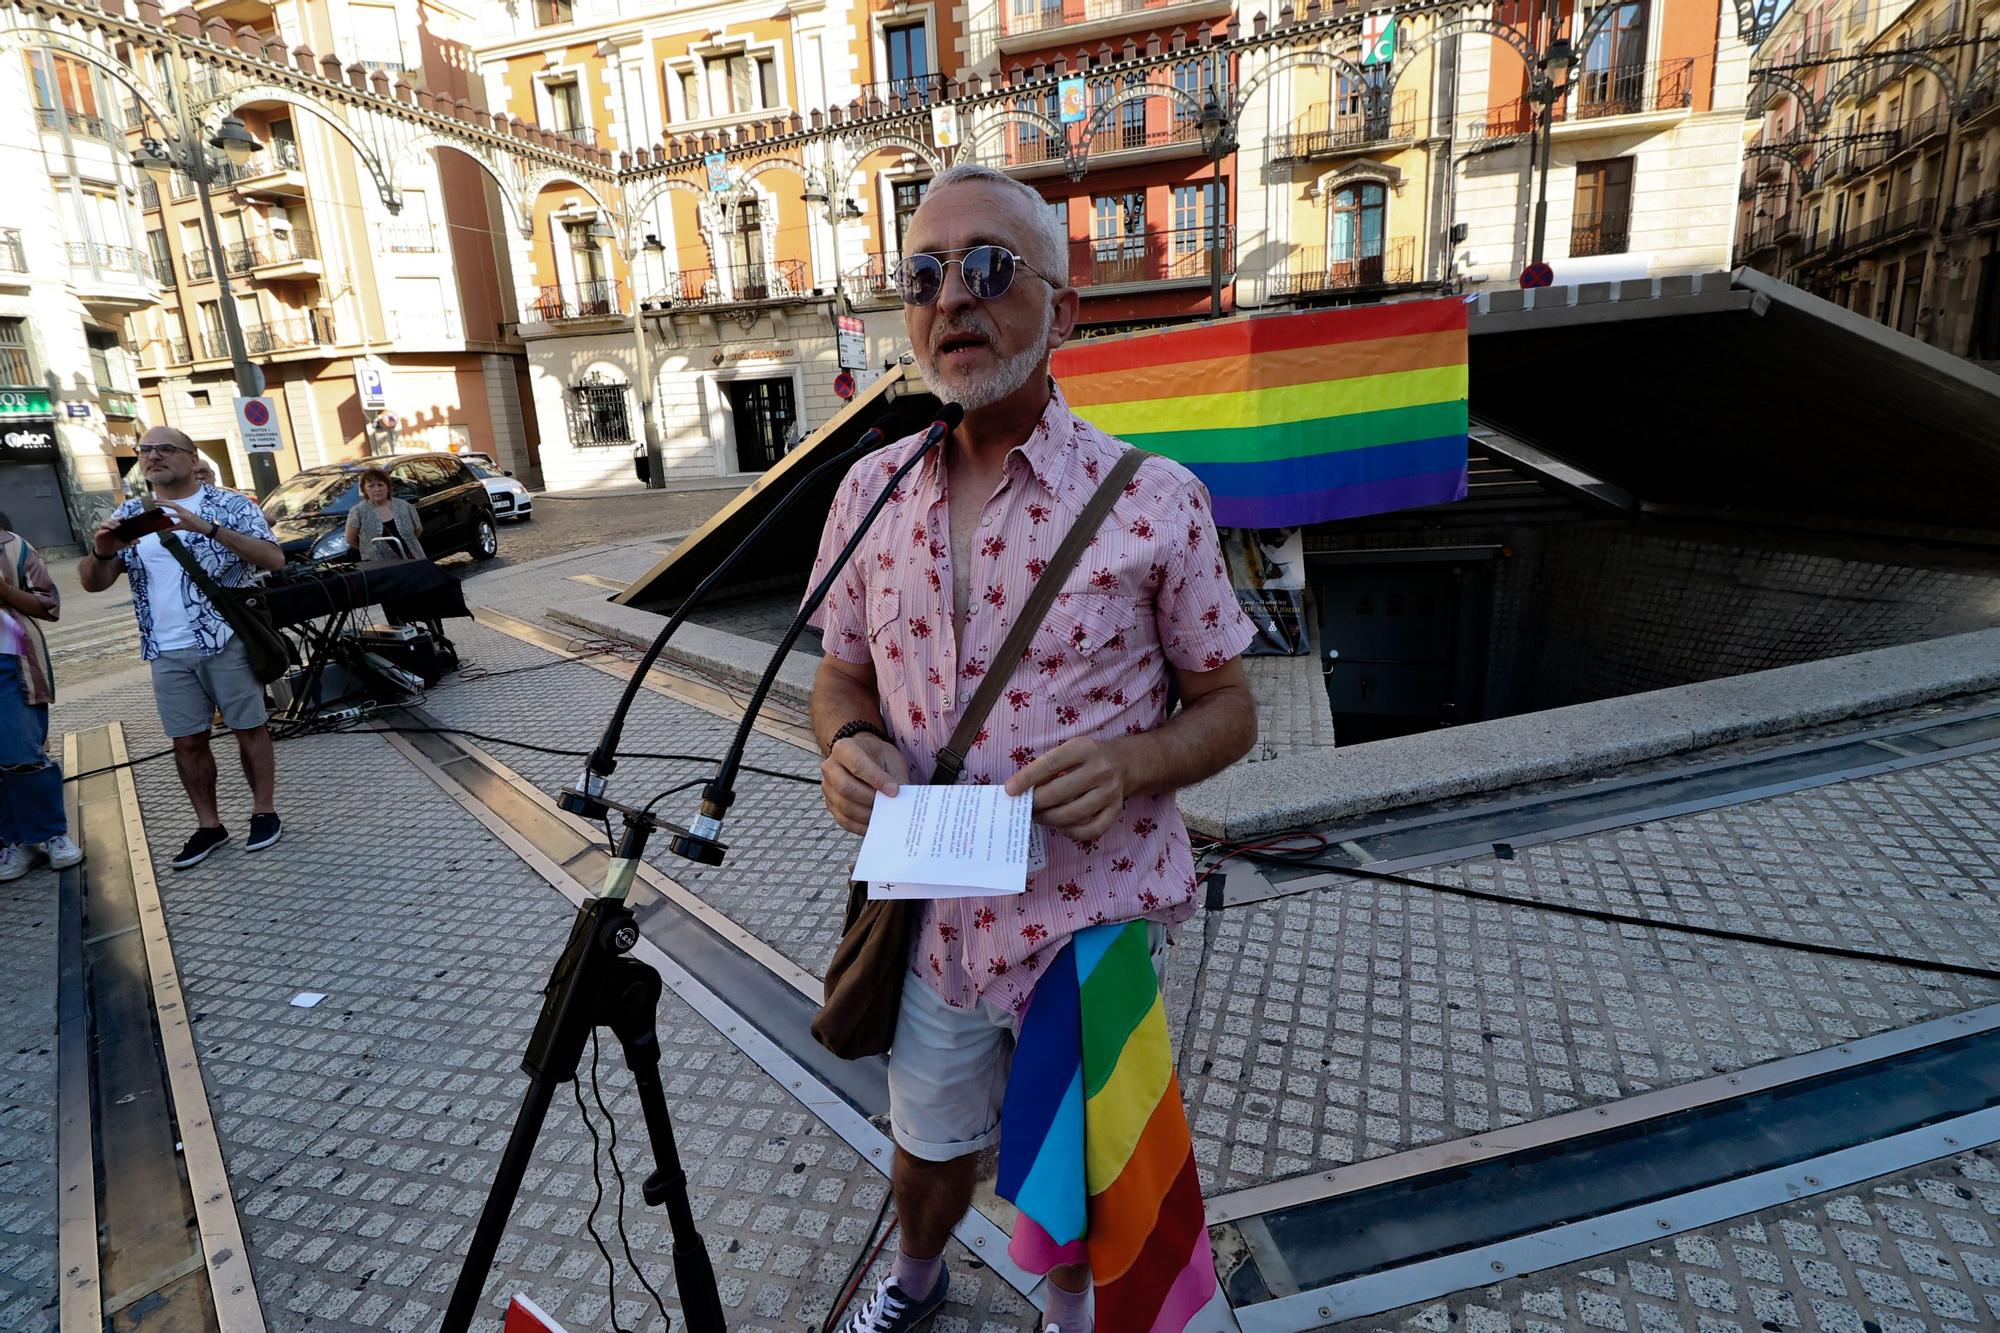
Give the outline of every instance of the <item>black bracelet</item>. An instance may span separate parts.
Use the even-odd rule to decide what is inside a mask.
[[[895,741],[881,726],[859,719],[855,719],[847,722],[837,729],[828,744],[828,751],[840,741],[864,733],[873,735],[893,745]]]

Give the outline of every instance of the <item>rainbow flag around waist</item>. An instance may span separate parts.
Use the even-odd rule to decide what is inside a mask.
[[[1085,342],[1058,350],[1051,367],[1075,413],[1130,444],[1178,461],[1195,472],[1211,492],[1218,526],[1261,528],[1287,527],[1452,501],[1465,496],[1468,428],[1467,309],[1454,298],[1271,316],[1255,316]]]
[[[1095,1327],[1102,1333],[1181,1333],[1218,1289],[1197,1172],[1174,1065],[1165,1012],[1151,957],[1145,921],[1089,927],[1073,936],[1038,983],[1023,1019],[1003,1104],[997,1191],[1020,1209],[1008,1253],[1027,1271],[1044,1273],[1057,1264],[1090,1263],[1096,1292]]]

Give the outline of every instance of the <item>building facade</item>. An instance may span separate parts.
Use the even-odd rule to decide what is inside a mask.
[[[2000,3],[1995,0],[1821,1],[1789,10],[1759,50],[1749,107],[1754,123],[1740,189],[1738,260],[1961,357],[2000,363]]]

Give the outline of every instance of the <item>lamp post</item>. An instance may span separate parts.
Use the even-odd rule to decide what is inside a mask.
[[[636,370],[639,383],[639,400],[642,422],[642,435],[647,463],[645,482],[648,489],[662,489],[664,485],[664,456],[655,416],[653,365],[644,321],[645,311],[640,295],[640,256],[645,253],[664,254],[665,247],[656,233],[645,233],[643,239],[628,246],[626,252],[628,273],[631,277]],[[594,241],[613,239],[616,232],[601,218],[591,226],[587,234]],[[638,224],[636,218],[627,218],[627,236],[636,232]]]
[[[250,361],[232,291],[226,254],[222,244],[212,200],[211,185],[218,170],[216,153],[232,168],[242,166],[263,146],[236,115],[226,117],[205,144],[201,142],[184,101],[177,99],[180,123],[178,136],[166,139],[144,137],[130,159],[135,167],[152,173],[164,188],[172,171],[177,169],[194,181],[203,217],[205,238],[220,293],[220,309],[239,397],[260,397],[265,386],[264,372]],[[247,452],[254,490],[262,498],[278,483],[275,458],[268,452]],[[186,85],[186,67],[176,51],[175,57],[181,84]]]
[[[1566,37],[1553,36],[1538,61],[1538,72],[1531,85],[1529,95],[1542,109],[1542,122],[1538,144],[1538,196],[1534,215],[1531,264],[1540,264],[1544,257],[1547,215],[1547,195],[1554,109],[1567,90],[1569,76],[1577,61],[1571,44]],[[1557,0],[1550,0],[1548,18],[1549,30],[1552,35],[1558,22]],[[1557,85],[1553,76],[1558,69],[1563,73],[1564,82]]]
[[[1222,311],[1223,227],[1222,219],[1225,205],[1221,168],[1221,159],[1235,148],[1234,137],[1228,118],[1211,90],[1200,114],[1198,125],[1204,152],[1211,159],[1214,183],[1210,209],[1210,318],[1220,318]]]

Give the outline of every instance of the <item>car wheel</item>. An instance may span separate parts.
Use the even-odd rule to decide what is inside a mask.
[[[497,554],[498,548],[497,532],[491,517],[483,515],[477,519],[473,545],[470,553],[475,561],[483,561],[491,559]]]

